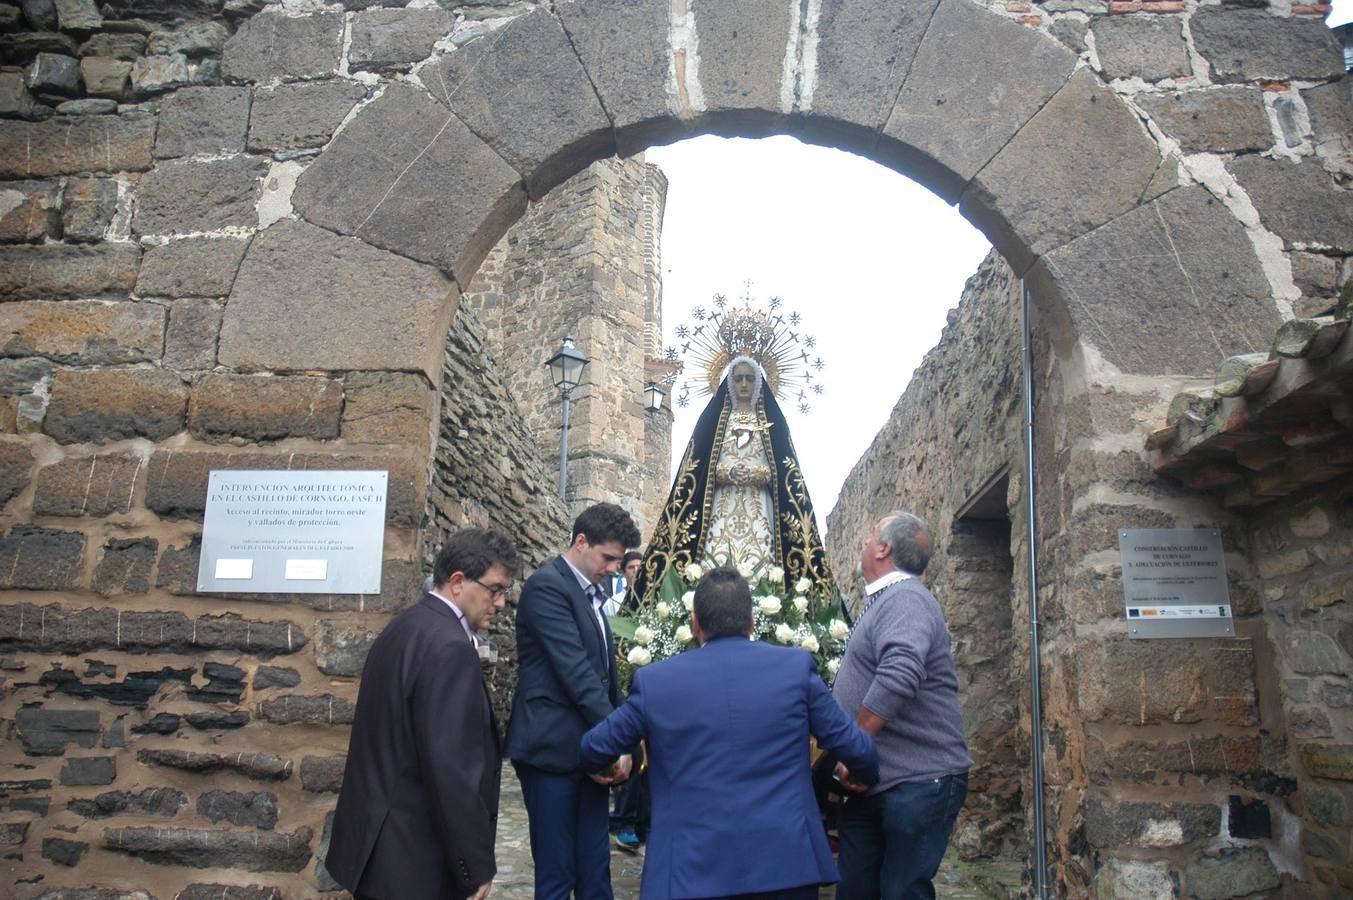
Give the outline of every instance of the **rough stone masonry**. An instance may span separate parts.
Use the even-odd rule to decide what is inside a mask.
[[[522,535],[530,557],[556,545],[559,521],[503,377],[482,351],[487,327],[457,307],[484,257],[529,204],[597,160],[692,133],[792,134],[859,153],[925,183],[980,227],[1034,294],[1045,651],[1044,698],[1053,881],[1064,895],[1228,897],[1263,892],[1335,897],[1349,892],[1350,725],[1344,705],[1347,511],[1336,490],[1262,520],[1219,509],[1214,496],[1161,478],[1144,446],[1174,397],[1235,355],[1267,351],[1281,321],[1320,314],[1350,275],[1350,86],[1318,4],[1196,4],[1180,0],[908,0],[629,0],[402,2],[383,0],[28,0],[0,5],[0,646],[4,670],[0,791],[5,891],[28,897],[310,895],[334,887],[319,864],[364,642],[415,592],[438,529],[479,521]],[[243,468],[385,468],[392,474],[382,591],[376,596],[196,595],[195,571],[207,472]],[[1116,622],[1115,528],[1220,525],[1231,556],[1241,639],[1230,642],[1127,642]],[[1000,593],[1000,538],[974,528],[963,535],[975,592]],[[998,704],[1000,661],[1026,658],[1015,601],[1009,640],[973,648],[996,654],[976,676]],[[937,423],[1001,438],[1002,420],[958,401],[977,421]],[[883,456],[896,486],[928,453]],[[987,729],[1014,757],[1031,724],[1021,710],[1016,738]],[[956,510],[979,484],[954,484],[942,496]],[[1005,510],[1016,521],[1024,493],[1011,474]],[[1008,558],[1019,565],[1023,537],[1012,527]],[[1007,840],[1000,828],[976,835],[975,846]]]

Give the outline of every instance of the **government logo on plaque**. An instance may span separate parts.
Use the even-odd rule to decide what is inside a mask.
[[[213,470],[209,476],[197,589],[202,592],[375,594],[380,592],[388,471],[299,471]]]
[[[1234,628],[1220,534],[1217,529],[1137,529],[1119,531],[1119,537],[1128,630],[1131,638],[1234,637]]]

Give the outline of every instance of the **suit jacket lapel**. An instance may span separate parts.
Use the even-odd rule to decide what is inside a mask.
[[[605,637],[597,627],[597,617],[591,601],[568,562],[561,556],[556,558],[556,566],[566,580],[573,588],[571,593],[574,603],[574,612],[581,634],[585,634],[583,640],[592,643],[596,648],[593,658],[602,661],[603,671],[608,671],[606,660],[611,639],[608,623],[602,618]]]

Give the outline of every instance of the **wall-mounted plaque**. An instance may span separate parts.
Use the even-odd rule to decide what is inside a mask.
[[[210,472],[199,565],[198,591],[242,593],[324,593],[373,594],[380,591],[388,471],[319,471],[215,470]]]
[[[1220,534],[1217,529],[1136,529],[1118,531],[1129,636],[1135,638],[1234,637],[1234,628]]]

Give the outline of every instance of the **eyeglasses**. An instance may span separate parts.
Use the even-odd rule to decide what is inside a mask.
[[[487,584],[477,579],[471,579],[477,584],[489,591],[492,600],[497,600],[498,598],[505,597],[511,589],[512,585],[493,585]]]

